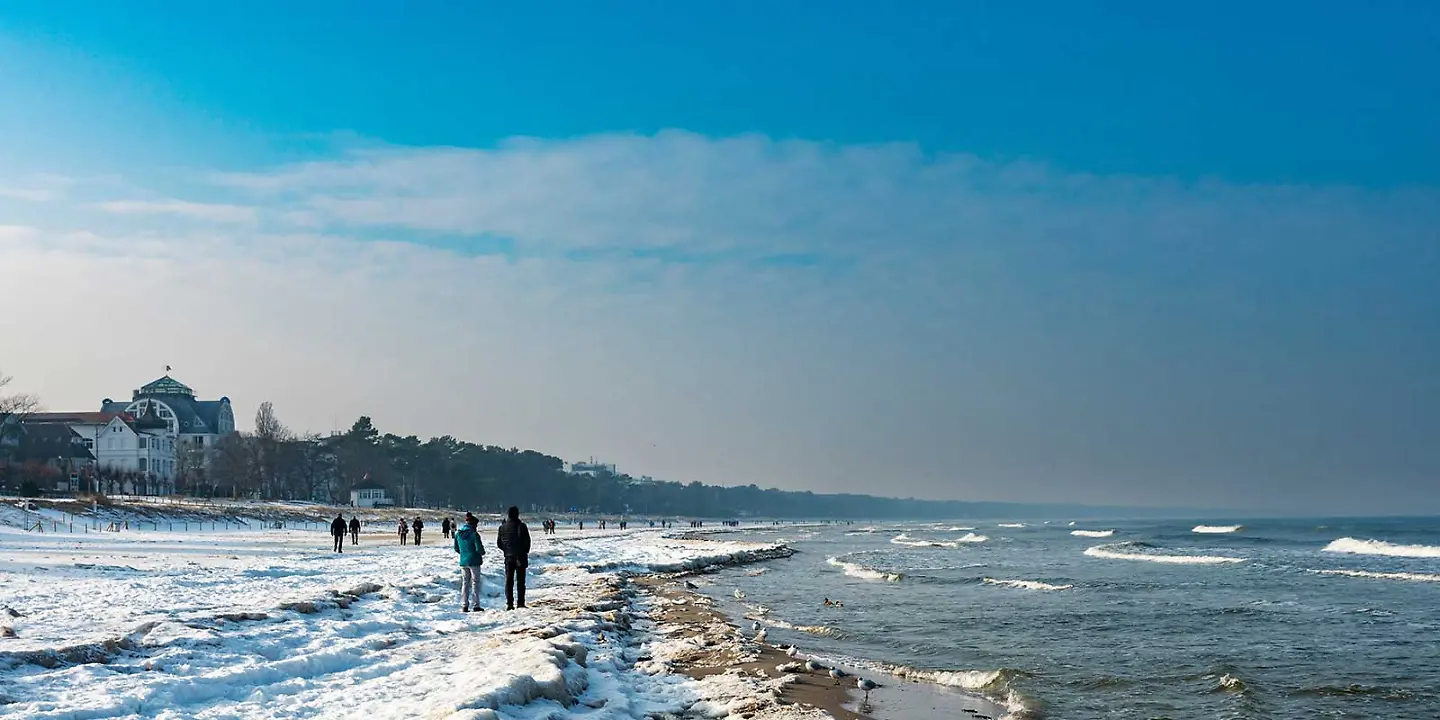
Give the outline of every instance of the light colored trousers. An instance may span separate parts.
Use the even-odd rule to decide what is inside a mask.
[[[482,579],[481,566],[461,566],[462,576],[461,597],[463,606],[476,608],[480,607],[480,596]]]

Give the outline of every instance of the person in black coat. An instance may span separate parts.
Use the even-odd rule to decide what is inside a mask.
[[[347,528],[347,524],[343,517],[343,514],[339,514],[331,524],[331,531],[334,542],[334,552],[338,553],[343,552],[342,548]]]
[[[352,517],[349,523],[349,530],[350,532],[352,545],[358,545],[358,536],[361,528],[361,524],[358,518],[358,515]]]
[[[421,535],[424,525],[424,524],[420,517],[416,517],[412,523],[412,527],[415,539],[415,543],[417,546],[421,544]]]
[[[528,566],[528,555],[531,543],[527,525],[519,519],[519,508],[511,505],[507,512],[507,519],[500,526],[497,532],[497,547],[503,552],[505,560],[505,591],[508,611],[517,607],[525,608],[525,571]]]
[[[442,537],[448,539],[451,535],[451,520],[447,517],[442,519],[441,530],[442,528]]]

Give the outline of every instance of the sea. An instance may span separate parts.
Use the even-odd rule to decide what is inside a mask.
[[[1326,518],[1292,519],[1192,518],[1181,520],[958,520],[953,522],[768,525],[741,528],[740,535],[769,542],[782,537],[797,554],[763,567],[732,568],[704,578],[702,588],[749,628],[758,621],[772,643],[793,644],[803,653],[874,678],[884,686],[874,694],[872,714],[877,717],[947,716],[945,693],[953,693],[956,718],[964,697],[983,696],[1011,718],[1140,718],[1165,719],[1360,718],[1423,720],[1440,719],[1440,518]],[[917,685],[930,686],[929,710],[916,712],[899,699]]]

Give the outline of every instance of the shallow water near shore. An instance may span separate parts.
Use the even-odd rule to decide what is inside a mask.
[[[1432,720],[1440,715],[1440,621],[1433,611],[1440,599],[1440,523],[1433,519],[1265,519],[1200,518],[1181,521],[988,521],[756,527],[727,538],[785,539],[798,553],[767,568],[732,568],[700,579],[702,591],[766,626],[771,642],[794,643],[808,654],[861,669],[889,685],[874,695],[875,704],[897,703],[880,717],[923,717],[925,710],[906,711],[896,695],[911,694],[911,704],[944,703],[944,691],[983,694],[1015,717],[1260,718],[1316,717]],[[917,694],[902,677],[945,688]],[[824,606],[827,597],[844,606]]]

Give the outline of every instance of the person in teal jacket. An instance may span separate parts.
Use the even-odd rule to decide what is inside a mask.
[[[467,513],[465,526],[454,533],[454,547],[459,556],[459,563],[462,573],[462,612],[480,611],[481,567],[485,553],[481,539],[477,529],[479,519]]]

